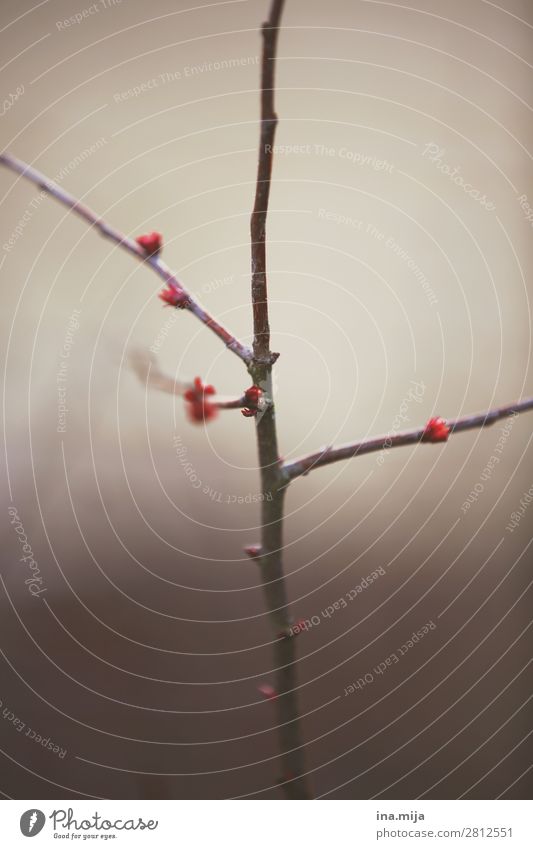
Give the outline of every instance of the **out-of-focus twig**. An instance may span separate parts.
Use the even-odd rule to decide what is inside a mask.
[[[275,63],[280,20],[284,5],[284,0],[273,0],[268,20],[262,26],[263,47],[261,73],[261,120],[260,141],[255,199],[251,220],[252,281],[251,285],[254,329],[254,358],[271,364],[274,355],[270,352],[270,332],[268,314],[266,259],[266,223],[270,191],[273,156],[273,146],[278,119],[274,109],[275,81]]]

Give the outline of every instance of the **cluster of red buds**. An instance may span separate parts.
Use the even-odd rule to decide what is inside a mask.
[[[142,249],[147,256],[153,256],[159,254],[162,248],[162,235],[157,232],[153,232],[136,237],[136,242]]]
[[[187,404],[187,411],[191,421],[197,423],[202,423],[214,419],[218,413],[218,407],[209,400],[209,397],[217,393],[215,389],[212,385],[204,385],[199,377],[195,377],[193,386],[185,392],[184,397]]]
[[[435,443],[448,441],[447,440],[450,433],[450,428],[442,418],[436,417],[430,419],[426,425],[422,437],[422,441]]]
[[[244,394],[244,398],[246,405],[241,411],[242,415],[246,417],[252,417],[256,415],[258,411],[257,406],[260,398],[262,394],[262,390],[257,385],[253,385],[247,389]]]

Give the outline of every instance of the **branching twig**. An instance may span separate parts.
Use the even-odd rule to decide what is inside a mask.
[[[167,265],[156,255],[148,256],[137,243],[109,225],[93,211],[30,165],[4,152],[0,157],[0,163],[32,182],[39,188],[47,192],[62,204],[96,228],[103,237],[108,238],[152,268],[179,296],[179,306],[193,314],[223,341],[225,345],[248,365],[252,358],[251,350],[240,342],[227,330],[208,314],[190,294]]]
[[[328,447],[293,461],[284,464],[284,470],[290,480],[306,474],[319,467],[350,458],[395,447],[416,444],[422,441],[425,431],[424,427],[413,430],[375,437],[371,439],[351,443],[334,448]],[[533,409],[533,398],[528,398],[507,406],[468,416],[446,422],[451,434],[457,432],[489,426],[498,420],[506,417]]]

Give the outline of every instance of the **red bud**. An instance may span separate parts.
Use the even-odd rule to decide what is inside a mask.
[[[143,250],[147,256],[157,255],[161,251],[163,238],[161,234],[157,232],[153,232],[136,237],[136,241]]]

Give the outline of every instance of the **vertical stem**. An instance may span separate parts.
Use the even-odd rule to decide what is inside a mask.
[[[272,365],[264,365],[254,370],[254,381],[264,388],[264,397],[268,405],[263,414],[258,416],[256,428],[262,491],[266,496],[262,502],[261,529],[261,550],[260,565],[263,590],[274,636],[275,686],[278,695],[275,701],[282,770],[283,790],[288,798],[303,799],[312,798],[305,775],[304,754],[297,695],[296,662],[296,637],[290,636],[291,618],[283,566],[283,534],[284,500],[288,479],[279,460],[275,415],[271,384]]]
[[[261,26],[263,43],[261,81],[261,128],[255,201],[251,217],[251,281],[254,333],[253,360],[248,368],[255,384],[263,390],[264,407],[256,417],[256,428],[262,491],[267,497],[262,500],[260,568],[264,594],[275,640],[274,657],[275,661],[277,722],[284,792],[290,798],[311,798],[306,779],[297,695],[295,637],[290,635],[291,620],[282,560],[283,544],[283,517],[285,490],[289,481],[279,457],[272,385],[272,366],[278,355],[270,352],[270,336],[266,266],[266,224],[270,191],[275,133],[278,119],[274,109],[275,81],[275,62],[280,21],[285,0],[272,0],[268,21]]]

